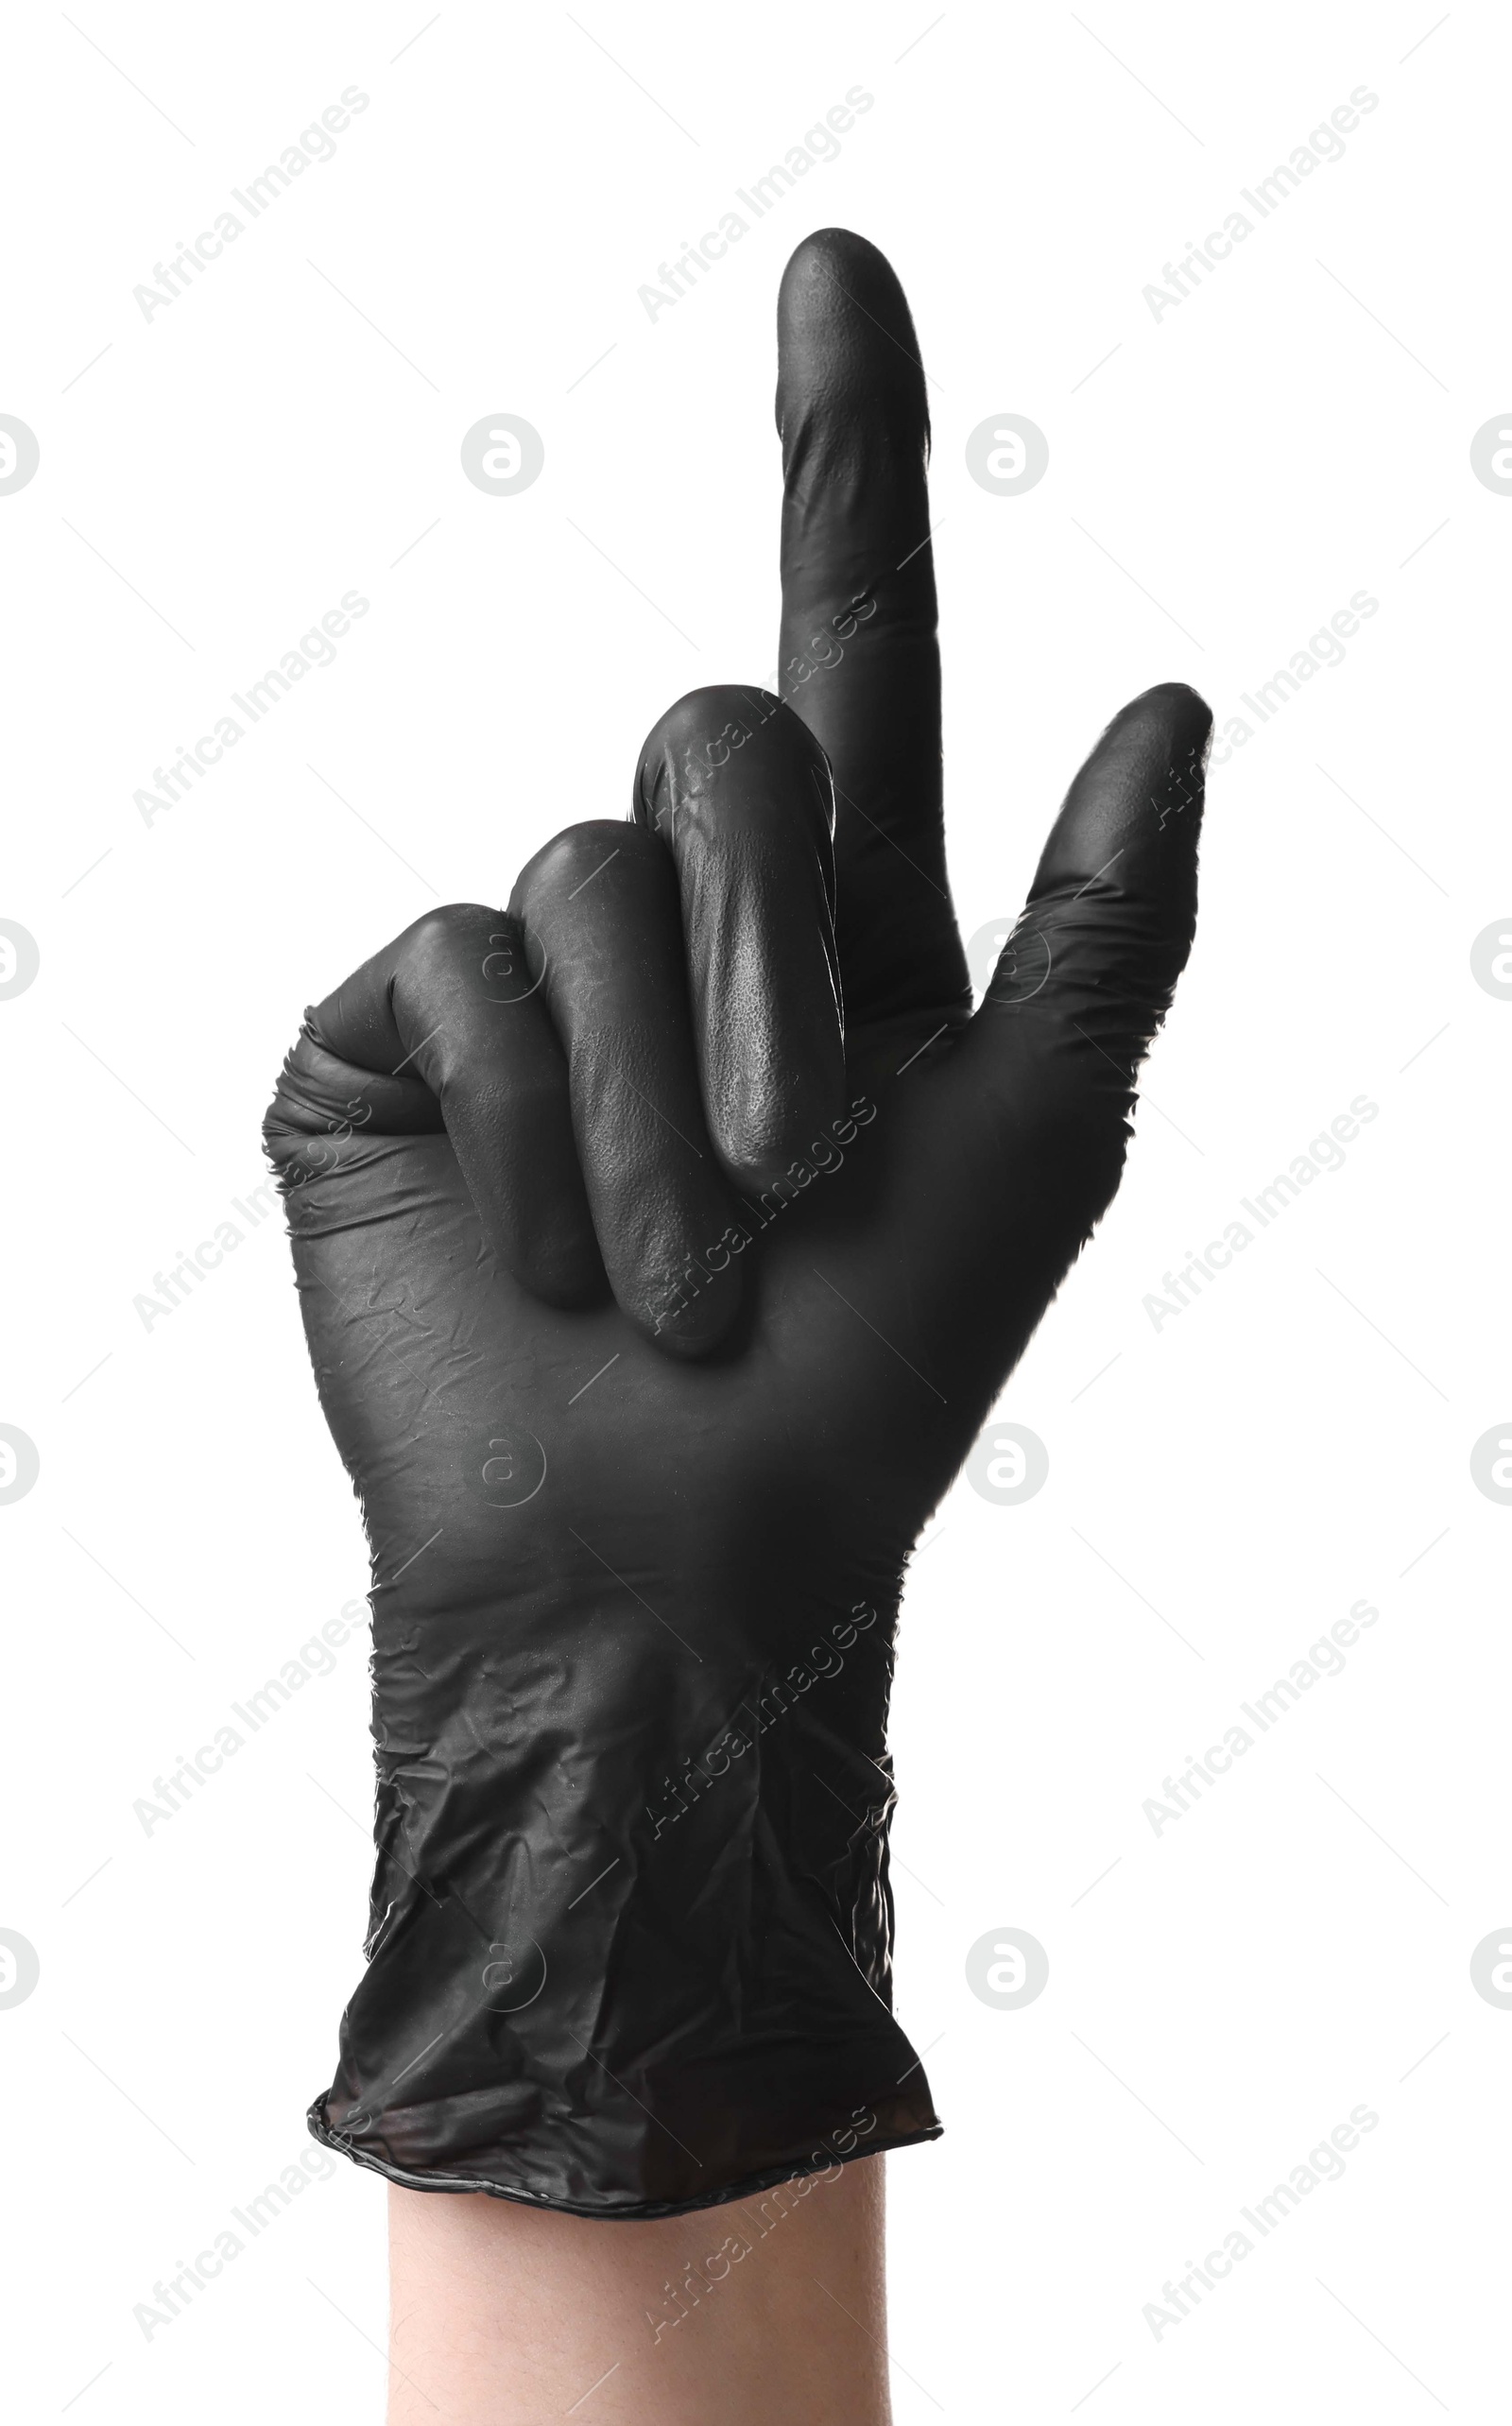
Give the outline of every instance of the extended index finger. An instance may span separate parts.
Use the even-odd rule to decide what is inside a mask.
[[[812,234],[790,259],[780,292],[778,421],[783,450],[780,693],[825,747],[836,785],[837,938],[850,1017],[858,1023],[959,1008],[970,997],[945,873],[940,755],[940,680],[926,475],[929,426],[924,376],[906,300],[890,266],[875,247],[845,230]]]

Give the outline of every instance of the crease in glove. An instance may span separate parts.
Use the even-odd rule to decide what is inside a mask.
[[[910,1554],[1119,1182],[1142,1063],[1193,943],[1209,711],[1181,681],[1146,690],[1108,723],[1070,786],[1021,919],[974,1012],[946,872],[924,374],[907,302],[884,256],[847,231],[823,230],[798,248],[779,295],[780,415],[786,471],[781,664],[773,690],[711,684],[669,709],[641,750],[627,823],[593,817],[542,845],[502,906],[463,902],[427,912],[312,1009],[287,1061],[264,1131],[284,1197],[304,1329],[325,1419],[359,1501],[370,1553],[376,1847],[364,1973],[341,2021],[335,2077],[310,2108],[315,2136],[393,2182],[631,2220],[713,2206],[940,2132],[922,2063],[892,2012],[891,1764],[885,1742],[899,1599]],[[569,789],[588,686],[570,693],[555,741]]]

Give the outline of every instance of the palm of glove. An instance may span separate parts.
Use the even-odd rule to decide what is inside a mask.
[[[782,699],[729,685],[692,695],[662,720],[642,752],[629,825],[595,821],[560,834],[522,873],[507,913],[468,904],[423,919],[311,1014],[268,1116],[322,1405],[362,1501],[372,1552],[380,1845],[371,1969],[348,2018],[341,2073],[317,2126],[400,2178],[453,2177],[599,2211],[653,2212],[788,2161],[768,2092],[785,2000],[804,2004],[811,2107],[850,2093],[857,2038],[873,2047],[871,2099],[903,2042],[886,2019],[885,1719],[896,1603],[907,1554],[1057,1283],[1118,1182],[1135,1072],[1190,947],[1207,710],[1180,685],[1146,694],[1114,721],[1071,789],[1019,928],[974,1019],[945,879],[923,382],[905,302],[885,261],[859,239],[830,232],[799,248],[782,284],[779,417],[784,449]],[[711,1884],[767,1929],[772,1976],[746,1984],[743,2036],[767,2069],[742,2092],[753,2123],[725,2145],[731,1915],[712,1910]],[[673,1936],[707,2019],[681,2030],[605,2020],[605,1965],[655,2009]],[[921,2077],[882,2118],[893,2143],[935,2128]],[[551,2112],[554,2155],[531,2158],[525,2116]],[[486,2124],[457,2122],[484,2075],[496,2085]],[[585,2090],[572,2047],[631,2098]],[[581,2152],[562,2160],[560,2139],[593,2110]],[[850,1962],[835,1979],[823,1950],[838,1932]]]

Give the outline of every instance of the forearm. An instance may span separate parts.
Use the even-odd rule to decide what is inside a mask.
[[[566,2416],[595,2426],[888,2426],[883,2238],[884,2160],[863,2157],[753,2197],[656,2222],[598,2222],[479,2194],[433,2194],[390,2188],[390,2426],[519,2426]]]

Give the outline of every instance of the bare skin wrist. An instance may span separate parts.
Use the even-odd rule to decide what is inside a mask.
[[[596,2221],[481,2195],[390,2191],[390,2426],[521,2426],[568,2417],[593,2426],[889,2426],[884,2261],[884,2159],[869,2156],[751,2198],[654,2222]]]

